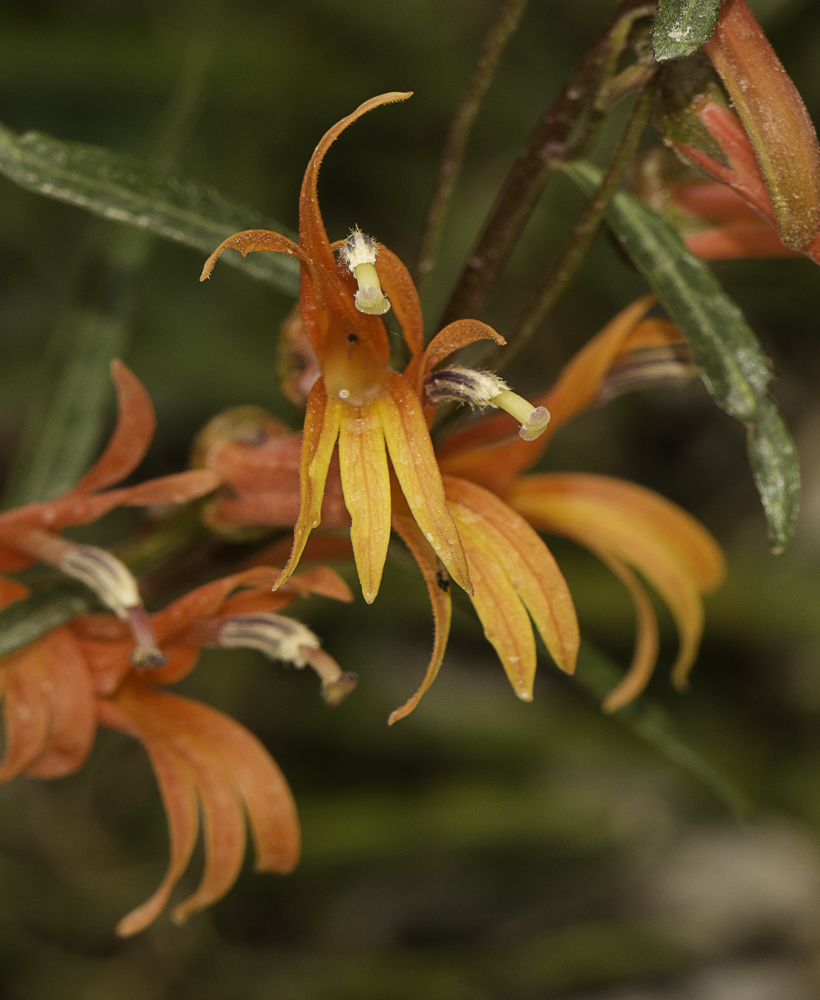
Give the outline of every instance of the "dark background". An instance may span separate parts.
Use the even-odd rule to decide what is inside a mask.
[[[441,676],[414,715],[388,731],[384,721],[418,684],[429,654],[431,631],[426,595],[413,563],[399,550],[392,554],[378,601],[345,608],[319,598],[295,607],[345,669],[359,671],[359,690],[335,711],[321,705],[314,679],[249,654],[208,654],[180,689],[234,715],[264,740],[292,783],[304,826],[304,861],[292,877],[244,874],[224,901],[177,930],[166,915],[137,939],[120,943],[112,932],[117,919],[152,892],[166,864],[166,824],[146,755],[133,741],[103,731],[83,772],[51,784],[19,780],[0,790],[0,998],[329,998],[598,998],[602,1000],[804,1000],[820,993],[820,610],[820,364],[818,271],[805,259],[717,264],[717,274],[745,311],[776,368],[776,394],[799,444],[806,486],[796,545],[785,557],[770,557],[740,427],[716,409],[701,387],[642,391],[586,414],[558,436],[543,467],[618,474],[658,490],[700,517],[726,548],[731,570],[723,589],[707,601],[707,634],[689,696],[672,695],[666,674],[675,652],[674,629],[662,610],[663,650],[651,694],[666,704],[687,739],[749,795],[754,809],[742,823],[702,785],[611,720],[544,661],[532,706],[517,702],[466,600],[456,605],[454,633]],[[341,137],[323,166],[319,195],[331,240],[357,224],[411,262],[446,129],[497,5],[487,0],[239,2],[225,3],[4,0],[0,5],[0,120],[8,126],[149,156],[186,58],[205,59],[199,103],[180,141],[175,169],[295,229],[301,174],[322,132],[365,99],[384,90],[414,90],[411,101],[373,112]],[[157,239],[135,283],[131,332],[122,356],[148,386],[160,425],[141,477],[183,468],[195,430],[223,407],[253,402],[298,425],[275,380],[272,345],[291,300],[227,266],[200,286],[201,254]],[[425,309],[431,328],[512,159],[612,10],[611,2],[531,2],[477,121]],[[82,282],[86,262],[121,229],[0,180],[0,466],[9,467],[49,333]],[[547,387],[570,355],[644,287],[603,235],[579,278],[509,378],[524,393]],[[554,259],[582,203],[566,180],[551,183],[482,318],[504,332]],[[624,664],[630,657],[634,621],[628,599],[602,566],[570,544],[555,543],[586,634]],[[820,121],[820,8],[806,0],[751,3],[814,116]],[[113,535],[129,526],[115,517],[99,530]],[[195,886],[199,860],[182,886]]]

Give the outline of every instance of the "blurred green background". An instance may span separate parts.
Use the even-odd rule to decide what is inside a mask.
[[[774,390],[801,448],[805,490],[796,546],[786,557],[770,557],[740,427],[716,409],[701,387],[641,391],[586,414],[557,436],[543,468],[597,471],[629,478],[660,491],[700,517],[728,549],[730,577],[707,605],[707,633],[689,696],[672,695],[666,677],[676,643],[669,616],[652,696],[665,704],[685,738],[749,796],[751,811],[741,821],[704,786],[629,733],[544,662],[532,706],[516,701],[467,601],[456,604],[454,633],[441,676],[414,715],[388,731],[386,716],[416,688],[429,654],[432,633],[426,594],[413,562],[396,550],[376,604],[341,607],[318,597],[295,607],[342,665],[360,674],[358,691],[334,711],[321,704],[314,679],[247,654],[208,654],[180,690],[230,712],[264,740],[292,783],[304,828],[304,860],[293,877],[244,874],[226,899],[179,930],[166,916],[133,941],[115,939],[115,921],[154,890],[167,863],[166,823],[146,755],[127,738],[102,731],[88,765],[76,776],[48,783],[18,780],[0,790],[0,998],[324,998],[328,1000],[538,998],[618,1000],[806,1000],[820,995],[820,610],[820,280],[808,260],[723,263],[715,269],[760,336],[777,374]],[[412,262],[445,131],[497,6],[495,0],[234,1],[1,0],[0,7],[0,123],[150,157],[180,79],[199,82],[193,111],[174,133],[175,169],[295,229],[301,173],[323,131],[369,96],[389,90],[414,90],[413,100],[369,114],[337,142],[322,169],[320,197],[331,240],[357,224]],[[202,254],[156,239],[132,283],[123,357],[146,384],[157,408],[159,431],[139,477],[181,469],[197,428],[223,407],[253,402],[298,425],[275,382],[274,334],[292,301],[228,266],[200,286]],[[120,242],[125,228],[22,190],[0,176],[0,467],[9,470],[48,339],[67,309],[89,295],[88,261]],[[607,1],[532,0],[479,116],[425,306],[433,325],[511,161],[615,5]],[[573,352],[644,287],[602,234],[579,279],[509,376],[520,392],[546,387]],[[505,331],[559,251],[583,201],[565,180],[554,178],[482,318]],[[630,656],[634,622],[628,600],[604,568],[570,544],[555,543],[587,636],[623,664]],[[809,0],[752,2],[816,122],[820,119],[820,8]],[[106,541],[131,522],[114,517],[95,531]],[[181,889],[196,885],[198,860]]]

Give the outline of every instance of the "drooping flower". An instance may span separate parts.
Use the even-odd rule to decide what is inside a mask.
[[[60,537],[58,532],[67,527],[88,524],[118,506],[140,506],[187,502],[211,492],[219,483],[218,477],[209,469],[196,469],[148,481],[132,487],[106,489],[129,475],[143,458],[154,433],[155,419],[150,398],[140,382],[123,363],[115,359],[110,367],[117,394],[118,420],[114,433],[100,458],[72,490],[50,500],[28,504],[0,514],[0,572],[14,572],[40,560],[87,584],[117,615],[130,623],[135,643],[133,655],[136,662],[146,666],[157,665],[163,661],[152,635],[135,580],[123,563],[109,553],[95,546],[76,544]]]
[[[575,474],[521,474],[539,459],[553,434],[576,413],[606,397],[607,380],[621,362],[647,352],[665,351],[682,343],[682,335],[672,323],[644,318],[654,299],[645,297],[623,310],[567,364],[553,388],[535,401],[553,414],[547,433],[536,442],[526,442],[513,434],[514,426],[505,414],[489,417],[451,436],[438,453],[441,469],[490,491],[537,529],[569,537],[596,553],[626,585],[635,605],[638,627],[635,655],[624,681],[606,698],[605,709],[616,710],[640,693],[651,675],[657,655],[657,627],[654,611],[634,568],[652,584],[670,607],[680,635],[680,650],[671,675],[677,687],[684,688],[699,645],[703,621],[701,594],[713,589],[724,576],[722,551],[706,529],[676,505],[647,489],[606,476]],[[423,689],[439,667],[434,654]],[[415,706],[418,695],[398,712]]]
[[[326,151],[343,130],[372,108],[407,98],[410,94],[390,93],[369,100],[327,132],[315,150],[305,174],[300,197],[300,244],[263,229],[238,233],[223,242],[205,264],[202,277],[208,277],[219,254],[232,247],[244,254],[261,249],[298,257],[302,271],[300,302],[302,323],[321,372],[308,397],[300,459],[300,503],[291,555],[282,580],[296,567],[311,530],[320,524],[327,480],[337,443],[342,494],[351,522],[351,542],[365,601],[372,602],[379,588],[390,535],[391,517],[391,469],[416,524],[452,578],[470,594],[473,590],[462,544],[448,505],[425,418],[422,394],[425,375],[449,353],[476,339],[500,337],[484,325],[467,319],[450,325],[424,350],[422,317],[417,293],[407,270],[393,253],[356,229],[345,239],[330,244],[318,206],[317,175]],[[392,307],[412,358],[402,374],[389,368],[390,349],[382,315]],[[507,406],[510,401],[500,392],[492,405]],[[523,402],[526,421],[534,409]]]
[[[132,644],[127,625],[109,614],[82,615],[0,661],[0,692],[2,696],[7,748],[0,769],[0,782],[20,774],[45,779],[71,774],[83,764],[91,748],[98,723],[140,739],[149,754],[168,818],[171,858],[167,874],[152,897],[120,921],[117,930],[122,937],[141,931],[160,914],[187,865],[196,842],[202,813],[205,845],[205,869],[197,891],[174,909],[172,917],[179,922],[223,896],[236,879],[245,853],[245,815],[253,834],[259,871],[290,872],[299,858],[299,828],[294,803],[283,775],[260,742],[234,720],[207,706],[160,689],[191,673],[203,645],[252,647],[299,667],[310,664],[320,676],[324,699],[334,705],[352,689],[356,675],[344,674],[306,627],[277,613],[297,597],[314,593],[350,601],[348,586],[325,567],[294,577],[276,594],[270,589],[279,572],[270,568],[256,568],[211,582],[187,594],[151,617],[150,627],[167,658],[165,665],[149,672],[134,667],[130,653]],[[0,607],[26,596],[29,589],[17,582],[0,578]]]

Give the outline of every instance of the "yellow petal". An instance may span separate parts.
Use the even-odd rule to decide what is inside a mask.
[[[517,592],[499,563],[498,552],[485,533],[472,524],[470,512],[460,508],[458,504],[453,504],[453,510],[463,542],[474,587],[472,601],[483,627],[485,636],[494,647],[517,696],[524,701],[531,701],[536,667],[536,650],[531,621]]]
[[[724,562],[720,548],[708,532],[692,517],[669,501],[639,486],[602,475],[531,475],[516,482],[505,499],[537,528],[566,535],[585,545],[605,551],[639,570],[663,596],[675,619],[680,637],[680,651],[673,669],[673,682],[680,688],[684,687],[699,644],[702,631],[703,614],[699,591],[706,591],[716,586],[723,576]]]
[[[418,397],[401,375],[390,371],[390,393],[373,400],[372,408],[379,416],[395,473],[412,514],[425,537],[441,560],[456,583],[471,594],[472,590],[466,561],[460,539],[447,505],[440,473]]]
[[[295,570],[312,529],[320,524],[323,497],[329,467],[339,432],[343,405],[341,401],[327,398],[321,378],[311,391],[306,412],[300,466],[300,477],[301,491],[299,515],[294,530],[294,543],[288,562],[281,575],[274,585],[274,590],[282,585]]]
[[[344,406],[339,435],[340,472],[345,503],[351,516],[351,538],[358,575],[366,603],[372,603],[379,589],[390,536],[390,482],[383,431],[373,403],[360,407]]]
[[[452,477],[444,477],[446,494],[461,534],[465,524],[469,523],[474,534],[480,534],[487,552],[492,554],[498,566],[498,576],[505,575],[523,601],[556,665],[568,674],[574,672],[580,639],[576,614],[569,588],[551,553],[543,541],[524,519],[495,495],[472,483]],[[468,561],[472,567],[471,549],[468,553]]]
[[[594,550],[596,554],[626,586],[630,593],[635,608],[637,620],[636,640],[632,663],[625,677],[607,696],[602,707],[605,712],[614,712],[627,704],[643,692],[650,679],[657,660],[658,648],[658,632],[657,619],[650,600],[637,576],[621,561],[601,550]]]
[[[450,581],[440,561],[421,533],[406,504],[403,497],[395,497],[392,522],[394,528],[410,549],[421,570],[427,586],[434,617],[434,648],[423,681],[414,695],[390,715],[387,723],[391,725],[413,711],[438,674],[443,658],[449,635],[451,620],[451,598],[449,592]]]

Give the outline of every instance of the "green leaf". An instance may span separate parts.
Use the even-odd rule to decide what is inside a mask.
[[[28,407],[22,437],[3,496],[3,506],[7,508],[52,498],[70,489],[90,465],[100,442],[113,393],[109,368],[111,359],[121,354],[128,338],[130,296],[126,294],[129,276],[121,269],[112,272],[98,262],[94,276],[62,312],[49,339],[42,359],[38,380]],[[145,243],[147,234],[132,232],[125,234]]]
[[[652,33],[652,47],[656,61],[660,62],[686,57],[708,41],[714,29],[722,0],[659,0],[659,9],[654,21]]]
[[[799,496],[799,468],[795,448],[773,401],[766,395],[772,372],[755,336],[737,305],[727,296],[708,265],[691,254],[675,231],[665,220],[628,191],[619,191],[613,198],[606,219],[624,249],[656,293],[667,312],[683,332],[692,347],[706,387],[721,408],[748,427],[750,460],[766,517],[770,544],[774,552],[784,552],[791,543]],[[600,181],[601,170],[585,161],[565,164],[562,169],[584,190],[590,194]]]
[[[0,171],[22,187],[85,209],[102,217],[134,225],[209,254],[223,239],[237,231],[253,228],[273,229],[285,235],[292,235],[283,226],[229,200],[210,187],[178,178],[158,170],[138,158],[91,145],[62,141],[36,132],[20,136],[0,124]],[[296,296],[299,288],[299,266],[294,259],[278,254],[253,254],[244,259],[237,254],[228,254],[225,261],[273,285],[285,294]]]
[[[800,498],[800,482],[799,461],[794,444],[782,417],[773,401],[767,397],[759,402],[757,421],[748,427],[748,449],[754,477],[766,516],[772,552],[779,555],[789,547],[792,537],[793,525],[798,511]]]
[[[638,699],[613,714],[613,719],[705,785],[738,817],[749,816],[750,806],[745,795],[724,775],[678,733],[673,719],[662,705],[644,694]],[[622,671],[600,651],[584,641],[580,648],[576,672],[572,679],[600,702],[623,678]]]

